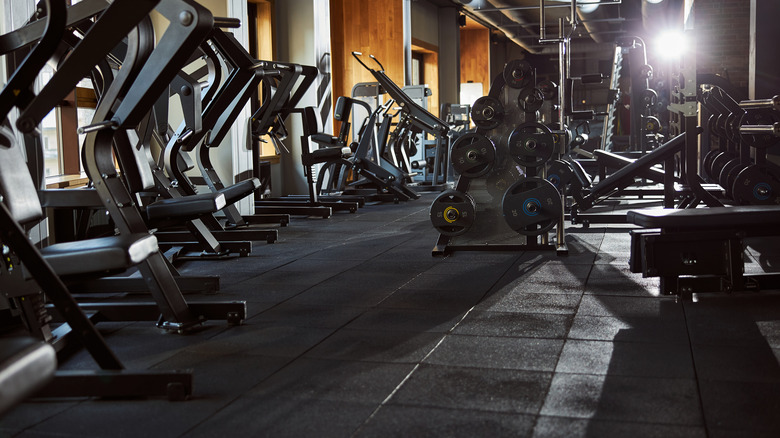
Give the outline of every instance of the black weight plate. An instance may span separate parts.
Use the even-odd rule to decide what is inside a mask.
[[[470,178],[476,178],[484,175],[492,170],[496,156],[496,148],[492,141],[483,135],[476,133],[467,133],[458,138],[452,145],[451,154],[451,162],[455,171],[463,176]]]
[[[739,158],[735,158],[728,161],[721,169],[718,175],[718,179],[717,180],[719,184],[726,192],[730,192],[730,189],[728,185],[728,176],[731,171],[740,164],[741,160]]]
[[[542,92],[545,100],[553,100],[557,98],[558,92],[558,86],[553,82],[549,80],[543,80],[536,85]]]
[[[466,193],[453,190],[448,190],[438,195],[430,206],[430,219],[435,229],[445,236],[457,236],[466,233],[474,223],[476,211],[476,204],[472,197]]]
[[[546,180],[553,184],[553,185],[559,192],[563,193],[574,177],[574,173],[568,162],[560,160],[553,160],[547,169]]]
[[[727,138],[731,141],[735,143],[741,143],[741,136],[739,130],[741,115],[734,113],[730,113],[726,118],[726,124],[725,129]]]
[[[506,83],[509,87],[517,89],[527,87],[533,83],[533,69],[527,61],[521,60],[513,60],[507,63],[503,71],[503,77]]]
[[[513,130],[509,137],[509,152],[513,159],[519,164],[526,167],[537,167],[546,163],[552,158],[556,150],[556,141],[550,129],[544,125],[536,122],[530,122],[519,126]]]
[[[708,178],[713,179],[711,175],[712,166],[712,162],[714,159],[720,152],[719,150],[709,150],[705,156],[702,162],[702,169],[704,173]]]
[[[711,170],[709,175],[713,180],[718,181],[720,173],[724,166],[731,160],[735,158],[734,154],[730,152],[721,152],[712,160]]]
[[[518,104],[523,111],[527,113],[534,113],[540,109],[544,101],[544,95],[543,91],[537,88],[523,88],[518,95]]]
[[[654,90],[649,88],[642,91],[641,96],[642,94],[642,102],[645,107],[650,107],[654,106],[658,98],[658,93]]]
[[[726,186],[723,186],[725,196],[730,199],[733,199],[733,188],[736,177],[741,171],[752,164],[739,163],[738,165],[731,169],[726,177]]]
[[[477,127],[483,129],[488,130],[493,129],[500,125],[503,120],[504,114],[504,109],[502,104],[495,98],[488,96],[482,96],[475,101],[472,107],[471,113],[471,117]]]
[[[532,236],[539,235],[552,229],[559,221],[563,213],[560,193],[555,188],[549,181],[538,177],[524,178],[511,185],[507,190],[502,201],[502,207],[505,220],[511,229],[521,234]]]
[[[661,123],[659,119],[653,116],[646,116],[645,119],[645,132],[655,133],[653,134],[660,132],[661,128]]]
[[[732,191],[734,201],[742,205],[780,205],[780,181],[774,176],[768,173],[765,167],[754,165],[749,165],[744,168],[734,179]]]

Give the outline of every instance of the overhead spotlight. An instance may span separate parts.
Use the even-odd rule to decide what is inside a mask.
[[[653,4],[657,4],[662,2],[664,0],[646,0],[647,2],[648,3]]]
[[[654,50],[657,55],[665,59],[674,59],[683,55],[688,49],[689,42],[684,32],[677,30],[670,30],[660,33],[654,41],[655,45]]]

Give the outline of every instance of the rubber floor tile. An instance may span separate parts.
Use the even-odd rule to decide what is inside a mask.
[[[699,345],[695,344],[692,347],[697,373],[700,379],[728,381],[780,383],[780,365],[773,351],[769,346],[755,347]]]
[[[295,305],[294,303],[284,302],[265,311],[250,320],[253,323],[263,323],[274,322],[287,325],[305,327],[332,328],[337,328],[343,326],[363,312],[364,309],[356,307],[332,306],[309,306]]]
[[[630,436],[636,438],[704,438],[708,437],[705,427],[683,426],[677,426],[662,424],[650,424],[646,423],[591,420],[559,417],[541,416],[537,421],[532,436],[538,438],[586,438],[590,437],[609,438],[622,438]]]
[[[481,311],[475,309],[455,328],[454,333],[458,334],[538,338],[552,338],[561,339],[565,337],[569,330],[573,319],[572,315],[504,312]]]
[[[342,329],[337,332],[305,354],[306,357],[340,360],[349,360],[375,362],[406,363],[418,363],[431,351],[441,338],[442,334],[434,333]]]
[[[450,409],[410,406],[398,406],[388,405],[380,408],[378,412],[364,426],[360,428],[356,436],[361,438],[394,436],[401,437],[432,438],[437,437],[462,438],[485,437],[516,437],[529,436],[534,422],[534,416],[511,413],[491,412],[475,410]]]
[[[546,313],[551,314],[574,315],[577,310],[581,297],[579,294],[537,293],[527,293],[516,290],[507,292],[502,290],[492,292],[481,302],[475,307],[479,310],[501,312],[534,313]]]
[[[780,389],[780,383],[772,382],[742,382],[709,380],[701,379],[699,383],[704,413],[708,428],[713,429],[738,430],[745,430],[750,432],[742,436],[752,436],[750,431],[773,431],[776,435],[780,436]]]
[[[248,395],[267,398],[315,399],[379,404],[400,384],[413,368],[413,364],[400,364],[326,360],[306,358],[300,358],[249,391]]]
[[[623,319],[642,318],[683,319],[682,306],[671,298],[644,297],[602,296],[584,295],[577,314],[585,316],[612,316]]]
[[[309,288],[302,292],[290,298],[288,304],[292,305],[311,306],[339,306],[358,307],[362,308],[375,306],[392,293],[388,291],[346,286],[328,286],[318,285]]]
[[[660,343],[689,344],[687,328],[684,319],[662,319],[649,317],[633,318],[622,318],[611,316],[584,316],[579,314],[574,317],[571,329],[567,337],[569,339],[616,341],[650,343]]]
[[[686,379],[630,377],[607,375],[592,375],[555,373],[541,415],[621,421],[631,421],[677,425],[699,426],[704,425],[695,381]]]
[[[614,376],[658,377],[681,378],[693,379],[695,375],[689,346],[684,344],[671,344],[657,343],[653,344],[629,342],[584,341],[568,339],[565,344],[556,368],[556,372],[588,374],[601,374]]]
[[[407,309],[418,309],[422,310],[433,309],[444,311],[449,311],[455,314],[463,313],[478,303],[485,293],[484,289],[463,289],[449,290],[435,289],[431,290],[417,289],[409,289],[405,286],[401,289],[397,290],[379,303],[377,307],[384,308]]]
[[[333,333],[333,329],[292,326],[281,323],[249,324],[229,330],[214,338],[207,341],[196,343],[187,348],[187,351],[197,354],[215,356],[240,354],[279,357],[296,357],[311,348]]]
[[[563,340],[547,339],[495,337],[456,335],[449,335],[444,340],[424,362],[429,364],[448,365],[481,368],[516,369],[540,371],[553,371],[563,345]]]
[[[377,406],[350,402],[325,400],[277,399],[247,396],[239,399],[212,417],[199,424],[197,428],[183,435],[183,437],[251,437],[290,438],[310,437],[327,438],[341,438],[349,436],[361,426]]]
[[[536,414],[541,407],[551,378],[551,373],[534,371],[499,369],[483,369],[429,365],[421,365],[387,403],[392,405],[436,407],[454,409],[461,409]]]
[[[440,310],[400,309],[388,309],[378,308],[368,310],[349,324],[346,328],[355,329],[380,330],[394,330],[420,332],[435,332],[444,333],[450,331],[463,317],[463,312]]]

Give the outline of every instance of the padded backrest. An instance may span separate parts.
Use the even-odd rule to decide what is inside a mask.
[[[318,133],[320,129],[321,124],[319,115],[315,108],[316,107],[307,106],[302,109],[302,118],[303,130],[304,136],[309,136]]]
[[[42,209],[35,184],[28,170],[22,148],[17,145],[13,131],[4,123],[0,128],[0,193],[6,206],[15,220],[22,224],[34,221],[40,220],[42,216]]]

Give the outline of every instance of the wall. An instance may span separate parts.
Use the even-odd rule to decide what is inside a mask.
[[[483,84],[483,95],[487,95],[489,90],[491,80],[490,59],[490,31],[486,28],[480,29],[461,29],[460,34],[460,74],[461,82],[466,83],[470,82]]]
[[[727,78],[747,96],[749,72],[750,0],[707,0],[694,2],[694,30],[696,38],[697,64],[698,73],[708,73],[719,74]]]
[[[334,102],[336,97],[344,95],[349,96],[354,85],[359,82],[375,82],[373,77],[350,55],[352,51],[363,52],[365,61],[371,68],[378,68],[366,55],[374,54],[384,66],[387,75],[400,86],[404,85],[402,0],[330,0],[331,15],[332,75]]]

